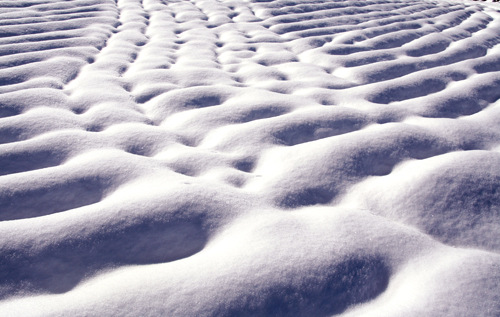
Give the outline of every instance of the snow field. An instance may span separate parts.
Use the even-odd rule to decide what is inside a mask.
[[[214,0],[194,1],[128,0],[25,0],[0,2],[0,313],[6,316],[498,316],[500,312],[500,174],[498,166],[500,162],[500,7],[495,3],[463,1],[383,0],[359,1],[276,0],[272,1]]]

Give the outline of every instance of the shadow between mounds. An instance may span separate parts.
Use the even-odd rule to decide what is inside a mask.
[[[145,219],[122,229],[117,229],[113,226],[104,227],[100,231],[88,236],[75,236],[37,251],[28,251],[28,246],[21,252],[15,249],[2,251],[0,259],[0,299],[21,292],[38,292],[63,293],[72,289],[83,279],[96,273],[101,270],[126,265],[143,265],[175,261],[192,255],[202,250],[206,243],[207,236],[200,223],[193,222]]]
[[[10,117],[13,116],[18,115],[22,112],[18,109],[7,105],[1,104],[0,105],[0,118]]]
[[[333,120],[329,120],[321,122],[312,122],[290,123],[274,132],[273,135],[279,142],[288,146],[292,146],[304,143],[318,140],[351,132],[359,130],[366,124],[366,120],[354,118],[340,118]]]
[[[372,102],[379,104],[388,104],[392,102],[406,100],[420,97],[435,93],[444,90],[446,87],[446,82],[442,80],[438,79],[426,79],[418,83],[413,83],[410,85],[398,86],[389,88],[378,94],[368,99]]]
[[[442,154],[455,149],[449,145],[442,144],[435,139],[426,137],[419,137],[408,135],[401,138],[388,146],[370,147],[360,147],[349,151],[347,155],[332,156],[331,159],[339,163],[332,165],[332,169],[324,169],[321,181],[298,183],[293,187],[288,186],[274,197],[274,202],[278,207],[288,209],[319,204],[326,204],[342,193],[355,182],[367,176],[382,176],[390,174],[395,166],[402,161],[408,159],[423,159]],[[298,174],[297,178],[304,178],[302,174]]]
[[[104,180],[98,177],[85,177],[68,180],[60,183],[48,185],[42,184],[41,186],[24,190],[14,191],[10,191],[6,190],[0,191],[0,221],[13,220],[38,217],[73,209],[99,202],[103,198],[103,194],[107,186]]]
[[[24,131],[23,128],[19,127],[2,127],[4,128],[0,128],[0,145],[3,144],[10,143],[22,140],[22,136],[21,136]],[[2,118],[2,108],[0,108],[0,118]]]
[[[333,198],[339,194],[338,190],[329,186],[318,186],[316,187],[308,187],[289,192],[282,196],[276,199],[276,203],[279,207],[288,209],[319,204],[326,204],[333,200]]]
[[[473,88],[471,93],[467,95],[451,98],[442,103],[436,104],[433,108],[429,108],[429,114],[425,116],[434,117],[440,116],[442,117],[455,118],[460,116],[471,115],[480,112],[490,104],[497,102],[500,98],[500,80],[495,80],[490,82],[481,84]]]
[[[363,303],[373,299],[385,291],[389,283],[390,275],[390,269],[381,258],[352,258],[326,268],[321,272],[307,272],[300,276],[246,292],[240,296],[227,306],[219,308],[213,316],[285,316],[289,317],[300,316],[310,316],[323,317],[339,314],[343,312],[352,305]]]
[[[30,171],[50,167],[59,166],[66,158],[67,154],[60,151],[49,149],[39,149],[35,150],[19,151],[13,152],[15,151],[0,154],[0,176],[5,175]]]

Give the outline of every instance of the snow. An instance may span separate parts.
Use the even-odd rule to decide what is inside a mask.
[[[450,0],[330,0],[21,0],[0,2],[0,316],[500,316],[500,4],[488,1]]]

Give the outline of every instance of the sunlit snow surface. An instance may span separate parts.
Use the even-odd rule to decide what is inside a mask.
[[[0,316],[359,316],[500,316],[500,3],[409,0],[335,1],[309,0],[72,0],[0,0]]]

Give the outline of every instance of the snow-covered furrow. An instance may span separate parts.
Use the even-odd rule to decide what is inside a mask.
[[[330,1],[308,0],[69,0],[0,1],[0,316],[499,316],[500,308],[500,4],[487,2],[406,0]]]

